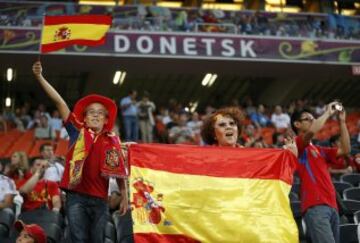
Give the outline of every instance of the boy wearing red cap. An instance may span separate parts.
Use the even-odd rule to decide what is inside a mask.
[[[44,231],[39,225],[33,224],[29,224],[27,225],[20,220],[19,220],[15,222],[14,226],[16,230],[20,233],[16,240],[16,243],[47,243],[47,239],[46,235]]]
[[[115,122],[117,114],[117,106],[112,100],[106,97],[98,95],[89,95],[81,99],[75,104],[73,112],[70,112],[67,104],[54,88],[48,83],[42,75],[42,67],[40,61],[33,64],[33,72],[43,89],[55,104],[62,118],[65,122],[64,124],[70,138],[69,150],[67,155],[64,174],[60,186],[67,193],[65,208],[69,223],[70,237],[72,242],[81,243],[89,242],[102,243],[104,238],[104,229],[106,225],[108,209],[107,198],[107,194],[109,183],[109,177],[116,177],[123,196],[120,205],[120,210],[121,214],[125,214],[128,208],[128,204],[126,182],[126,178],[128,174],[128,167],[125,163],[124,156],[121,149],[121,143],[119,137],[111,132]]]

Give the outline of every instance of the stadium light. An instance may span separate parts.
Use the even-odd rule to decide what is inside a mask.
[[[127,73],[125,71],[121,73],[120,82],[120,86],[124,81]]]
[[[209,82],[208,87],[211,87],[214,83],[216,79],[218,76],[217,74],[213,74],[211,77],[210,81]]]
[[[14,76],[14,72],[12,68],[8,68],[6,74],[7,81],[10,82],[12,81]]]
[[[116,71],[113,79],[113,84],[115,85],[119,83],[121,74],[121,71]]]
[[[6,97],[5,102],[5,106],[7,107],[11,107],[11,98],[10,97]]]
[[[211,73],[207,73],[204,77],[201,84],[203,85],[201,86],[207,86],[212,76],[212,74]]]
[[[188,112],[189,112],[189,108],[187,107],[185,107],[185,111]]]

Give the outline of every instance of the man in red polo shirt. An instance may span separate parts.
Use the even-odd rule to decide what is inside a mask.
[[[350,152],[350,140],[345,121],[346,115],[341,103],[333,102],[326,106],[325,113],[315,120],[311,113],[305,110],[296,112],[292,114],[292,127],[298,136],[295,139],[298,149],[298,172],[301,182],[301,205],[302,211],[312,242],[331,243],[335,242],[339,243],[339,220],[338,209],[336,201],[336,192],[331,180],[328,169],[329,163],[336,162],[336,156],[345,155]],[[323,126],[329,117],[336,114],[338,116],[340,131],[340,142],[341,146],[338,148],[328,148],[316,146],[311,143],[312,138]]]
[[[70,141],[69,149],[66,160],[65,169],[60,186],[66,193],[66,198],[65,211],[68,218],[71,242],[76,243],[100,243],[104,242],[104,232],[108,216],[108,210],[107,195],[110,177],[116,177],[121,193],[120,210],[121,214],[125,214],[128,208],[126,181],[129,169],[125,162],[121,147],[120,138],[111,132],[115,122],[117,114],[117,106],[112,100],[106,97],[98,95],[89,95],[81,99],[75,104],[73,112],[70,112],[67,104],[54,88],[46,81],[42,74],[42,67],[40,61],[33,64],[33,72],[40,85],[55,104],[62,118],[65,122],[65,127],[69,135]]]

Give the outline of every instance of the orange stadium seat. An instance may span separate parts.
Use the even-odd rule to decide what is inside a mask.
[[[56,147],[55,154],[57,156],[66,156],[67,151],[68,149],[69,141],[64,139],[59,139]]]
[[[0,145],[1,143],[0,150],[0,158],[6,157],[5,156],[6,153],[14,143],[16,141],[17,141],[22,134],[22,132],[21,132],[16,129],[13,129],[5,133],[2,133],[0,137]]]
[[[28,130],[20,136],[6,152],[5,151],[4,158],[5,156],[7,158],[11,156],[13,152],[18,151],[22,151],[28,154],[33,144],[34,131],[32,130]]]

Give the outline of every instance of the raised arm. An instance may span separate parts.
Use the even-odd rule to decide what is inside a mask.
[[[332,116],[336,111],[334,108],[334,105],[339,103],[337,102],[331,102],[326,106],[326,110],[325,111],[321,116],[314,120],[308,132],[305,133],[303,138],[304,140],[304,144],[308,144],[315,134],[322,129],[322,128],[328,119],[328,118]]]
[[[42,66],[40,61],[36,61],[33,65],[32,69],[35,76],[38,81],[48,96],[55,104],[63,120],[67,119],[70,113],[69,107],[60,95],[48,82],[43,76],[42,73]]]
[[[340,138],[340,147],[338,148],[337,155],[345,155],[349,154],[351,149],[349,132],[348,131],[346,124],[346,114],[345,110],[339,112]]]

